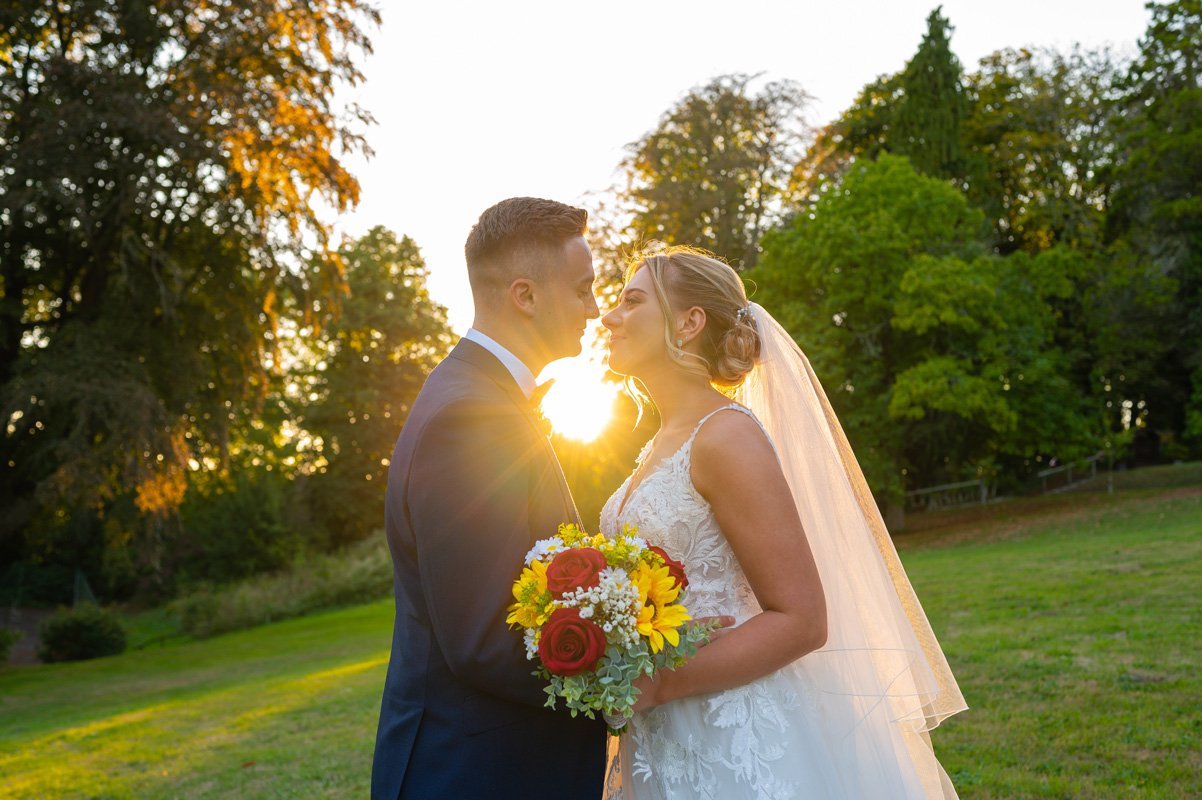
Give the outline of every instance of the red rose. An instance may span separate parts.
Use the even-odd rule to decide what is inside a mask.
[[[547,585],[553,596],[558,599],[564,594],[571,592],[578,588],[592,588],[598,585],[600,581],[599,573],[607,566],[605,557],[600,551],[593,548],[579,548],[564,551],[555,556],[547,568]]]
[[[606,650],[606,636],[600,626],[590,620],[581,618],[578,608],[562,608],[554,611],[543,627],[538,648],[539,657],[547,670],[556,675],[571,676],[595,669]]]
[[[677,584],[683,591],[689,584],[683,564],[669,557],[667,553],[661,548],[657,546],[649,546],[648,549],[663,559],[664,563],[669,568],[669,574],[675,579]]]

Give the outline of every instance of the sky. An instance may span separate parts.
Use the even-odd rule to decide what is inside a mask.
[[[589,207],[588,196],[614,185],[625,145],[642,137],[690,89],[726,73],[763,73],[765,80],[794,79],[815,99],[808,117],[812,126],[829,122],[851,103],[862,86],[880,75],[900,70],[918,47],[935,0],[816,1],[617,0],[580,6],[543,0],[494,2],[376,0],[384,21],[372,36],[375,53],[363,61],[364,83],[341,91],[338,99],[366,107],[378,121],[365,132],[376,155],[347,161],[361,183],[360,206],[337,221],[338,229],[353,237],[378,224],[410,237],[420,246],[430,272],[430,294],[448,308],[451,325],[461,334],[472,323],[471,301],[462,254],[463,242],[481,211],[507,196],[540,196]],[[945,0],[941,7],[953,26],[952,47],[967,71],[974,69],[980,58],[999,49],[1041,45],[1067,50],[1075,43],[1132,52],[1150,17],[1142,0]]]

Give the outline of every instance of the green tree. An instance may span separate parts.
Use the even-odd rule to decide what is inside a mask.
[[[791,176],[789,196],[804,205],[817,201],[820,190],[835,185],[851,163],[860,160],[873,161],[886,149],[894,112],[901,98],[901,72],[881,76],[864,86],[851,105],[833,122],[819,130],[805,155],[795,166]]]
[[[632,218],[626,229],[627,239],[637,243],[653,240],[703,247],[728,259],[737,266],[750,267],[757,261],[760,236],[779,218],[790,173],[807,130],[801,115],[809,98],[797,84],[787,81],[767,83],[758,93],[752,93],[753,76],[727,74],[691,91],[661,118],[655,130],[628,146],[628,154],[621,166],[627,181],[620,195]]]
[[[1171,3],[1150,5],[1151,21],[1123,86],[1122,114],[1117,122],[1118,154],[1113,172],[1112,209],[1108,220],[1110,237],[1127,244],[1175,282],[1177,289],[1167,327],[1170,346],[1156,365],[1164,385],[1148,399],[1152,424],[1170,436],[1183,434],[1193,440],[1194,454],[1202,453],[1202,195],[1198,192],[1202,182],[1202,1],[1180,0]]]
[[[355,129],[367,116],[352,108],[349,122],[331,106],[335,86],[360,79],[353,58],[370,46],[364,29],[378,17],[362,0],[325,0],[300,7],[280,0],[220,0],[202,5],[176,0],[152,4],[111,0],[43,0],[0,8],[0,350],[0,505],[7,509],[0,530],[0,552],[95,566],[105,548],[136,550],[153,575],[163,555],[173,515],[186,493],[191,461],[225,457],[232,424],[268,390],[264,362],[281,298],[294,296],[302,307],[336,299],[343,271],[314,200],[339,211],[356,202],[359,185],[340,163],[340,154],[365,147]]]
[[[409,237],[399,237],[380,226],[341,247],[349,291],[336,316],[317,335],[317,359],[306,383],[307,396],[317,398],[301,405],[295,423],[321,444],[313,450],[311,474],[304,478],[303,500],[313,522],[324,535],[323,547],[359,540],[381,526],[389,458],[404,419],[427,375],[450,349],[453,339],[444,308],[430,300],[426,286],[428,272],[417,246]]]
[[[1091,442],[1079,401],[1063,374],[1061,356],[1049,344],[1053,322],[1049,300],[1073,290],[1066,265],[1052,258],[1002,258],[988,252],[984,219],[950,183],[921,175],[902,157],[884,154],[874,163],[857,163],[837,186],[823,192],[808,214],[797,215],[788,226],[768,234],[761,266],[750,275],[759,287],[758,298],[800,342],[824,382],[875,491],[888,502],[898,502],[904,488],[1019,471],[1046,456],[1075,457]]]
[[[900,95],[894,107],[888,133],[888,149],[893,153],[906,156],[920,173],[934,177],[959,178],[963,171],[960,143],[960,126],[965,113],[965,102],[961,83],[962,67],[950,47],[951,27],[947,18],[943,17],[940,8],[935,8],[927,18],[927,30],[917,51],[901,73],[899,84]]]
[[[1082,396],[1091,398],[1095,418],[1113,433],[1146,422],[1148,401],[1166,390],[1158,367],[1169,344],[1160,333],[1169,321],[1164,310],[1174,288],[1162,271],[1124,242],[1105,243],[1104,232],[1110,200],[1109,176],[1117,150],[1114,126],[1120,120],[1119,87],[1124,68],[1110,52],[1075,49],[1065,55],[1051,50],[1003,50],[986,57],[966,80],[970,111],[962,127],[967,165],[966,191],[970,202],[982,209],[994,227],[993,246],[998,253],[1050,254],[1041,263],[1057,262],[1074,283],[1073,291],[1051,300],[1055,321],[1053,343],[1064,355],[1067,375]]]
[[[964,167],[961,149],[961,124],[968,110],[962,83],[962,67],[950,47],[951,25],[938,7],[927,17],[927,30],[915,54],[900,72],[880,76],[865,86],[850,107],[818,133],[804,158],[795,165],[791,179],[792,195],[805,203],[817,200],[817,192],[859,160],[875,160],[883,151],[906,156],[922,174],[961,180]]]
[[[978,69],[965,79],[969,111],[961,126],[969,201],[983,210],[994,226],[995,248],[1004,254],[1020,249],[1034,254],[1060,243],[1079,249],[1100,245],[1109,188],[1103,178],[1114,156],[1114,136],[1110,133],[1121,66],[1109,52],[1074,50],[1067,55],[1051,50],[1000,50],[982,59]]]

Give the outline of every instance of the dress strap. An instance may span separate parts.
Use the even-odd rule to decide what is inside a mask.
[[[652,446],[654,441],[654,437],[646,441],[636,457],[636,465],[642,465],[651,452]]]
[[[690,448],[701,428],[711,417],[723,411],[730,410],[736,410],[746,414],[759,424],[754,415],[750,410],[737,403],[731,403],[708,413],[699,420],[688,438],[684,446]]]
[[[688,450],[691,457],[691,447],[702,426],[713,416],[723,411],[732,410],[744,413],[754,421],[764,434],[773,450],[776,454],[776,448],[763,425],[753,412],[741,404],[732,402],[707,414],[700,419],[680,450]],[[777,456],[779,462],[779,453]]]

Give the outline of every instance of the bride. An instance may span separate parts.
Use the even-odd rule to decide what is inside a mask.
[[[600,528],[609,535],[632,523],[644,538],[684,564],[689,581],[685,601],[693,616],[734,616],[736,623],[680,668],[640,681],[641,696],[611,767],[607,798],[806,799],[955,798],[955,791],[934,755],[927,731],[966,706],[894,550],[847,440],[805,356],[781,327],[757,304],[749,304],[740,277],[726,264],[690,248],[671,248],[633,263],[617,306],[602,319],[610,334],[609,367],[627,378],[641,404],[648,396],[660,413],[661,428],[643,450],[634,472],[604,506]]]

